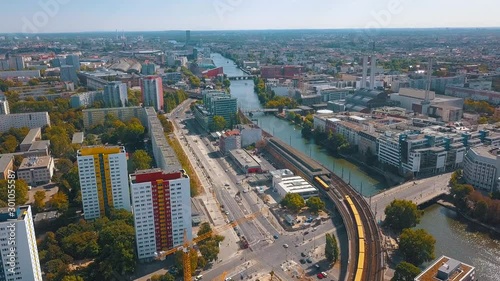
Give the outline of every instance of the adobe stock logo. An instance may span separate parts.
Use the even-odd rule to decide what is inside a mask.
[[[373,19],[367,23],[364,29],[365,34],[369,36],[375,36],[381,28],[389,27],[390,23],[392,22],[393,16],[400,14],[403,10],[402,4],[409,0],[390,0],[387,4],[386,8],[378,11],[373,11],[370,13]]]
[[[22,30],[23,33],[37,33],[49,23],[50,19],[55,17],[59,13],[61,6],[67,4],[72,0],[39,0],[38,5],[41,9],[36,12],[32,15],[31,19],[25,17],[21,18],[23,23]]]
[[[221,21],[224,20],[224,16],[228,13],[226,12],[231,12],[235,11],[235,9],[243,3],[243,0],[217,0],[213,2],[213,6],[218,16]]]

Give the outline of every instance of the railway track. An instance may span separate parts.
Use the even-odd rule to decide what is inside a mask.
[[[364,264],[360,266],[363,268],[362,275],[352,277],[348,280],[383,281],[382,261],[382,257],[380,241],[380,236],[377,225],[368,205],[361,195],[360,195],[340,178],[333,174],[331,178],[332,184],[332,189],[337,189],[341,196],[344,197],[347,195],[351,198],[359,214],[363,226],[365,242],[365,253]],[[356,268],[359,268],[357,254],[360,248],[357,232],[355,231],[356,236],[349,240],[354,241],[356,245],[353,249],[354,250],[352,254],[356,254]],[[353,214],[349,214],[352,230],[357,229],[352,218]],[[328,193],[333,197],[338,198],[338,195],[331,189]],[[352,273],[357,272],[353,269]],[[338,208],[339,210],[344,208]]]

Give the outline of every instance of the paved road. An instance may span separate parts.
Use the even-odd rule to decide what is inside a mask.
[[[294,261],[300,265],[301,252],[309,256],[314,248],[324,244],[324,236],[326,232],[332,232],[336,231],[331,221],[328,221],[319,226],[314,232],[309,229],[309,234],[303,236],[303,231],[291,233],[287,233],[275,240],[269,245],[255,251],[246,250],[231,260],[216,263],[211,270],[203,273],[205,279],[209,280],[213,280],[226,271],[228,277],[238,280],[242,274],[244,278],[259,272],[269,272],[272,270],[280,276],[284,280],[291,280],[290,272],[283,270],[282,266],[285,261]],[[323,257],[316,257],[312,256],[313,263],[307,263],[300,266],[310,275],[319,273],[321,271],[327,271],[327,266]],[[313,265],[318,262],[322,268],[318,271]],[[288,244],[289,248],[284,248],[284,244]],[[250,265],[244,265],[250,261]]]
[[[395,199],[401,199],[410,200],[416,203],[417,205],[430,200],[444,193],[449,192],[448,184],[452,173],[448,173],[432,177],[409,182],[408,182],[376,195],[371,198],[366,199],[375,215],[377,221],[381,221],[385,219],[384,209]]]

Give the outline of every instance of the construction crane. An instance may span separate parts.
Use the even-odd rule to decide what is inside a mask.
[[[192,279],[191,271],[190,254],[190,250],[192,246],[199,242],[211,237],[226,230],[230,228],[234,228],[241,223],[255,219],[257,216],[262,215],[262,212],[263,208],[258,211],[236,220],[230,223],[219,227],[199,236],[198,236],[190,241],[187,238],[187,233],[184,229],[184,241],[182,246],[175,248],[173,248],[167,251],[162,251],[156,254],[155,260],[163,260],[167,256],[179,251],[183,251],[183,273],[184,281],[191,281]]]

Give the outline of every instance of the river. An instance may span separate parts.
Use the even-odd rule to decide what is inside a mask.
[[[366,196],[370,196],[378,193],[382,190],[389,187],[384,182],[372,177],[355,165],[350,162],[343,159],[332,157],[312,141],[308,141],[302,138],[300,128],[294,126],[285,120],[279,119],[271,115],[265,115],[262,113],[255,113],[253,117],[261,128],[293,146],[311,157],[321,163],[351,184],[356,189]],[[252,80],[233,80],[230,89],[232,95],[238,98],[238,106],[243,109],[257,109],[262,108],[256,95],[253,90],[254,84]],[[232,76],[247,75],[238,68],[234,62],[223,57],[219,54],[212,54],[211,58],[218,67],[222,66],[226,75]]]
[[[476,273],[478,280],[495,281],[500,281],[500,274],[496,273],[500,270],[500,242],[491,238],[487,234],[476,231],[466,223],[458,219],[456,213],[438,205],[426,208],[421,223],[416,227],[425,229],[436,238],[436,257],[446,255],[470,264],[477,268]],[[344,169],[344,179],[349,183],[349,173],[351,185],[359,191],[363,185],[362,193],[367,197],[377,193],[381,190],[387,188],[385,184],[370,176],[353,164],[343,159],[338,159],[328,155],[324,150],[313,143],[302,138],[300,130],[285,120],[279,119],[271,115],[255,114],[253,118],[257,120],[260,127],[296,148],[331,169],[333,167],[337,175],[341,176]],[[239,107],[243,109],[256,109],[261,107],[256,95],[253,91],[254,83],[250,80],[231,81],[231,94],[238,98]],[[213,54],[212,58],[217,67],[222,66],[226,75],[231,76],[245,75],[235,64],[234,62],[223,57],[219,54]]]

